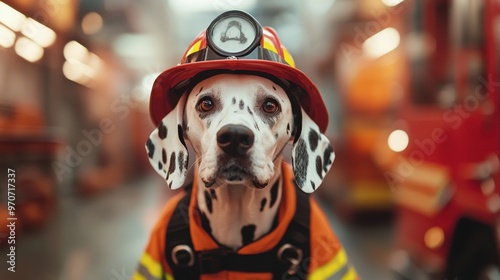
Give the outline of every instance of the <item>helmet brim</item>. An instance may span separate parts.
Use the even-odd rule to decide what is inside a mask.
[[[174,109],[179,99],[183,92],[175,92],[175,88],[181,83],[203,72],[220,70],[223,71],[245,71],[258,72],[273,76],[290,82],[301,88],[306,93],[298,97],[300,105],[309,116],[318,126],[323,133],[326,131],[329,119],[327,109],[319,91],[312,81],[301,71],[282,63],[270,61],[251,59],[245,59],[229,60],[219,60],[203,61],[178,65],[166,70],[159,75],[154,82],[150,99],[150,116],[155,126],[158,126],[161,121],[168,113]]]

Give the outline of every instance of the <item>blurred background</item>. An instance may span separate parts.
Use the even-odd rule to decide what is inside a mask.
[[[116,0],[0,0],[0,268],[0,279],[102,279],[121,280],[130,278],[162,206],[173,194],[149,165],[143,144],[153,128],[148,111],[149,93],[154,80],[161,71],[175,65],[192,39],[223,11],[237,9],[248,11],[262,24],[274,27],[299,66],[319,86],[330,112],[330,123],[327,133],[338,154],[331,171],[316,195],[362,279],[445,279],[449,275],[463,275],[463,279],[499,279],[500,193],[497,189],[500,145],[499,128],[500,2],[495,0],[201,0],[120,1]],[[16,273],[8,272],[9,236],[8,185],[9,169],[15,170]]]

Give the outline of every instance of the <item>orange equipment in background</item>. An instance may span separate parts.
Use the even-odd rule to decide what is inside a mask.
[[[340,93],[341,106],[339,108],[340,128],[338,132],[339,137],[335,146],[337,154],[335,167],[326,180],[335,181],[336,188],[322,190],[322,195],[327,199],[331,200],[336,212],[340,214],[343,219],[348,221],[360,218],[374,219],[376,213],[385,218],[392,213],[394,204],[391,190],[383,174],[383,168],[378,162],[378,145],[383,141],[387,128],[393,123],[396,116],[394,113],[401,94],[401,86],[397,82],[401,80],[404,67],[404,60],[399,31],[403,24],[401,9],[389,6],[377,1],[354,1],[349,4],[354,5],[356,12],[345,22],[335,23],[339,27],[337,39],[333,44],[332,57],[327,57],[320,66],[320,70],[335,65],[333,74],[337,83],[331,86],[337,86]]]

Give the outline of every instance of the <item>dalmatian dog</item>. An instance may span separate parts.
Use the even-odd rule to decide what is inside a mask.
[[[282,194],[281,166],[283,149],[288,145],[292,145],[292,166],[296,184],[303,192],[310,193],[316,190],[331,166],[335,155],[328,139],[300,106],[287,94],[286,89],[274,82],[261,76],[244,74],[218,74],[203,80],[182,96],[175,109],[165,116],[157,128],[151,134],[146,146],[150,161],[155,170],[164,178],[171,189],[178,189],[184,185],[190,166],[194,166],[194,174],[198,184],[197,193],[197,200],[202,219],[203,226],[218,243],[234,249],[239,248],[268,233],[272,228],[279,207]],[[189,164],[186,140],[190,143],[196,155],[195,163]]]

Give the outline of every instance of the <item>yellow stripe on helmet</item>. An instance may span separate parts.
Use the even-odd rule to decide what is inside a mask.
[[[272,41],[267,37],[265,36],[263,37],[264,41],[263,44],[263,48],[267,49],[276,53],[276,54],[280,54],[279,53]]]
[[[185,57],[189,56],[191,54],[196,52],[200,50],[201,42],[202,40],[201,39],[199,40],[192,45],[186,53]]]
[[[296,67],[293,58],[287,49],[283,46],[282,45],[283,57],[285,61],[286,62],[291,66],[295,68]]]

